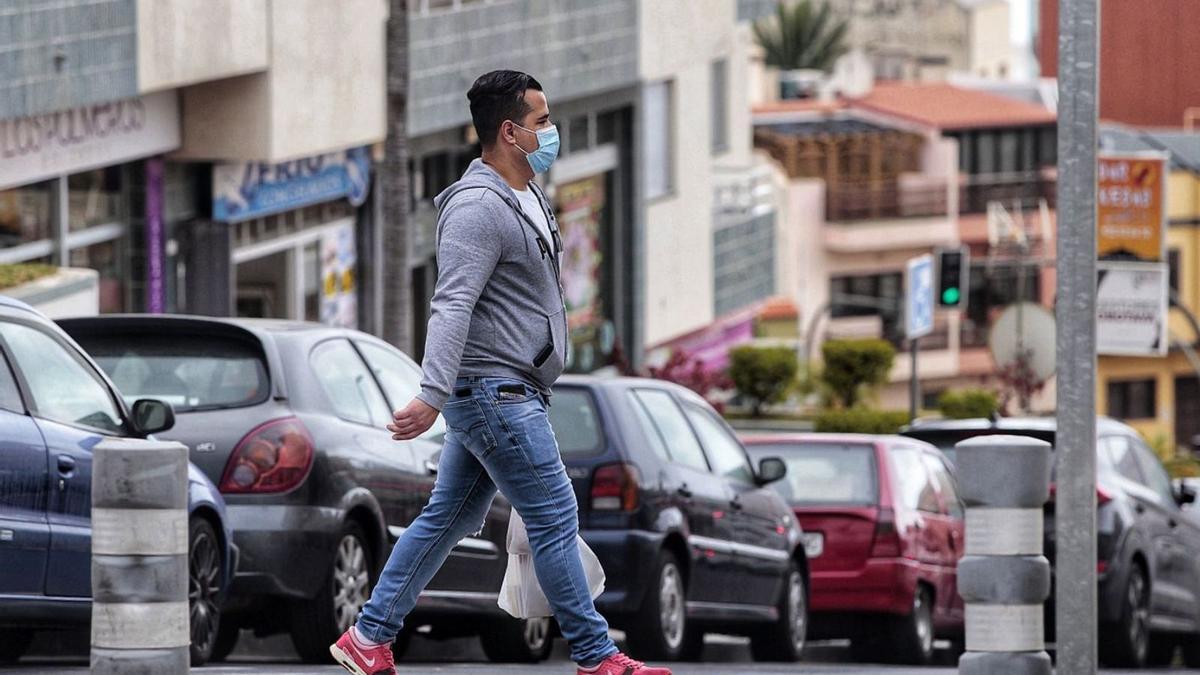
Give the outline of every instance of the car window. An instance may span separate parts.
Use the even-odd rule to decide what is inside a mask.
[[[1165,504],[1174,504],[1174,492],[1169,475],[1154,452],[1139,440],[1129,439],[1129,444],[1133,446],[1138,462],[1146,479],[1146,484],[1158,494]]]
[[[755,463],[766,457],[780,457],[787,466],[787,473],[782,480],[771,483],[770,487],[791,504],[852,505],[876,505],[878,501],[877,472],[874,446],[861,444],[792,443],[788,444],[752,444],[747,448]]]
[[[347,340],[335,339],[321,343],[313,350],[310,360],[311,368],[323,388],[336,415],[349,421],[381,427],[391,420],[387,404],[365,364]]]
[[[711,412],[697,406],[688,404],[685,409],[706,451],[714,473],[727,479],[750,485],[754,484],[754,474],[746,454],[739,441],[730,434]]]
[[[0,409],[20,413],[24,413],[24,408],[15,378],[4,355],[0,353]]]
[[[1129,480],[1145,485],[1147,482],[1140,468],[1129,439],[1123,436],[1107,436],[1102,438],[1100,442],[1101,448],[1110,466],[1119,474]]]
[[[552,404],[548,409],[548,416],[558,444],[560,453],[566,457],[588,455],[601,451],[603,444],[603,433],[595,406],[595,401],[587,390],[575,388],[566,388],[555,391],[552,400]]]
[[[646,409],[637,399],[634,393],[630,392],[630,406],[648,444],[652,452],[662,460],[668,462],[673,460],[666,444],[659,431]]]
[[[935,488],[922,460],[923,453],[919,448],[902,447],[893,449],[890,454],[891,463],[895,473],[895,486],[898,492],[898,500],[905,508],[927,512],[936,513],[940,511]]]
[[[672,461],[707,472],[709,467],[701,447],[681,410],[669,393],[659,390],[637,389],[634,396],[645,408],[661,436],[667,443]]]
[[[418,368],[390,349],[375,344],[359,341],[356,343],[368,365],[374,373],[393,410],[402,408],[410,403],[420,391],[421,373]],[[438,415],[433,425],[420,437],[434,439],[445,436],[446,426],[442,416]]]
[[[70,347],[43,331],[23,324],[0,322],[0,333],[30,389],[32,407],[40,417],[65,424],[84,426],[115,434],[126,433],[123,417],[107,386],[79,354]]]
[[[964,514],[962,504],[959,498],[954,480],[942,459],[929,453],[922,453],[922,458],[931,477],[938,490],[941,494],[948,514],[956,518],[962,518]]]
[[[178,412],[242,407],[261,404],[270,397],[270,385],[265,358],[260,347],[247,341],[209,335],[181,334],[172,331],[159,335],[120,333],[99,335],[81,334],[79,342],[111,379],[128,402],[143,398],[153,398],[169,402]]]

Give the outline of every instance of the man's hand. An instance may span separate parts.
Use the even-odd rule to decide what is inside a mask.
[[[393,413],[393,424],[387,425],[387,429],[393,433],[393,439],[403,441],[410,440],[419,436],[429,430],[437,418],[439,411],[426,403],[418,399],[414,399],[404,408]]]

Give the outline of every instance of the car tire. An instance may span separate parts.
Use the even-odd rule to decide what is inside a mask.
[[[549,658],[553,645],[553,624],[550,618],[536,618],[524,619],[506,618],[489,623],[480,634],[481,645],[485,654],[490,661],[497,663],[538,663]]]
[[[1160,668],[1170,666],[1174,661],[1176,650],[1179,643],[1175,635],[1152,634],[1150,640],[1147,656],[1146,665],[1153,668]]]
[[[1117,623],[1102,625],[1100,633],[1100,657],[1105,664],[1111,667],[1140,668],[1144,666],[1149,655],[1150,639],[1149,623],[1150,613],[1149,607],[1150,595],[1149,585],[1146,575],[1141,566],[1135,563],[1131,567],[1122,600],[1120,618]]]
[[[190,637],[190,662],[193,667],[201,666],[208,662],[214,652],[220,630],[220,599],[224,576],[220,541],[211,523],[203,518],[192,518],[189,523],[188,586]]]
[[[0,665],[10,665],[16,663],[28,650],[32,643],[34,634],[31,630],[15,628],[0,629]]]
[[[808,618],[808,596],[803,574],[799,566],[793,561],[789,566],[784,587],[778,604],[779,620],[775,623],[758,630],[751,634],[751,653],[754,661],[795,662],[801,659],[807,634]]]
[[[638,659],[667,661],[698,660],[703,649],[703,632],[690,625],[686,615],[686,604],[687,592],[686,581],[678,559],[671,552],[664,550],[659,555],[653,570],[652,583],[645,595],[640,607],[631,619],[629,628],[626,632],[629,651]]]
[[[333,663],[328,649],[355,621],[367,599],[376,576],[374,561],[364,530],[355,522],[346,522],[337,537],[332,561],[326,580],[315,597],[295,604],[291,616],[291,639],[298,654],[305,663]]]
[[[235,649],[239,641],[241,630],[238,626],[226,620],[222,620],[209,662],[213,663],[225,661]]]
[[[889,634],[890,650],[891,654],[898,662],[911,665],[925,665],[931,662],[934,654],[933,596],[929,589],[923,585],[918,585],[914,595],[913,605],[908,615],[896,619]]]
[[[1182,654],[1184,665],[1189,668],[1200,669],[1200,634],[1192,634],[1184,637],[1181,641]]]

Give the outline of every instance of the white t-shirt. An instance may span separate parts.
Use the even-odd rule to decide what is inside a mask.
[[[519,190],[513,189],[515,195],[524,212],[535,225],[553,251],[554,241],[551,235],[550,227],[546,216],[537,196],[532,189]]]

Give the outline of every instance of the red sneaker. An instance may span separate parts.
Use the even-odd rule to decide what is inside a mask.
[[[334,659],[348,671],[356,675],[395,675],[396,671],[390,643],[368,647],[361,644],[352,634],[353,627],[345,632],[329,650]]]
[[[605,659],[595,670],[585,670],[581,668],[577,671],[577,675],[671,675],[671,671],[666,668],[650,667],[629,657],[622,653],[618,652]]]

